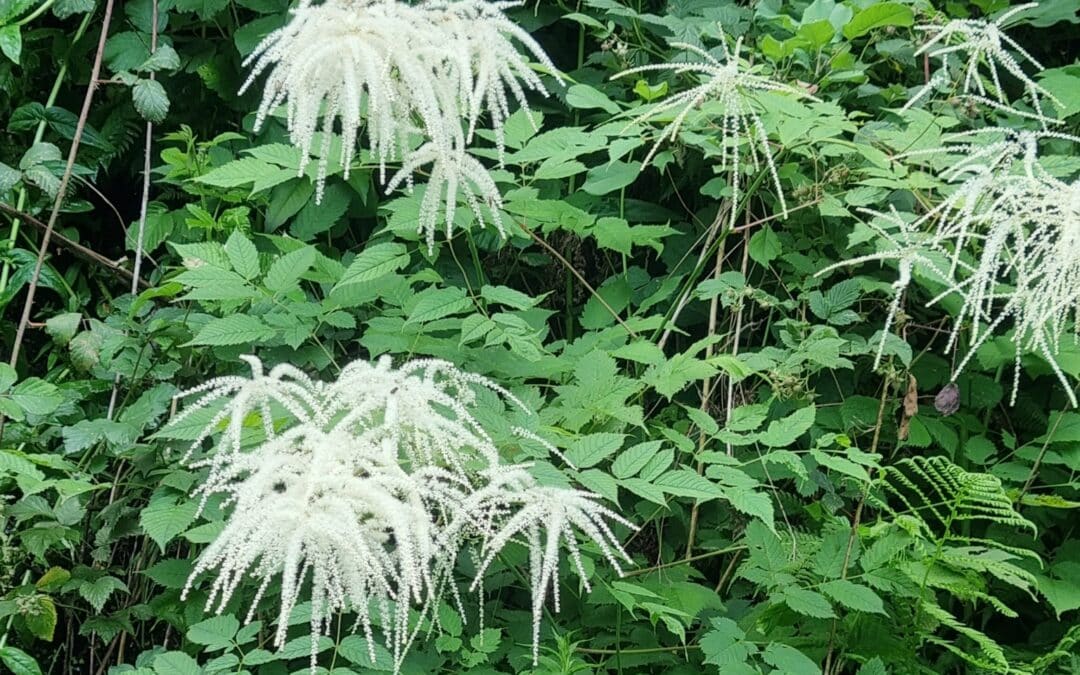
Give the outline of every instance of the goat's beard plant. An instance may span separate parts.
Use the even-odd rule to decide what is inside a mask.
[[[240,93],[249,88],[262,73],[269,71],[255,125],[257,131],[273,110],[284,103],[290,139],[301,150],[300,176],[304,173],[314,150],[318,156],[316,199],[320,199],[329,167],[335,121],[341,126],[341,153],[337,159],[347,179],[364,126],[369,150],[388,192],[404,185],[411,190],[413,173],[429,165],[429,175],[418,224],[431,249],[441,215],[449,235],[459,192],[481,225],[490,221],[502,235],[501,194],[484,165],[467,152],[483,115],[487,113],[500,164],[504,148],[504,126],[513,99],[529,114],[525,91],[548,94],[540,78],[514,44],[520,44],[557,78],[557,71],[538,43],[502,12],[521,3],[480,0],[425,0],[414,4],[395,0],[327,0],[319,4],[301,0],[286,26],[269,34],[245,61],[253,68]],[[387,163],[400,162],[400,169],[387,181]]]
[[[443,596],[462,606],[454,575],[458,553],[472,547],[478,563],[470,591],[478,588],[489,565],[506,545],[517,540],[528,546],[532,589],[533,655],[536,660],[542,607],[550,587],[557,608],[559,543],[564,542],[586,588],[588,583],[574,529],[580,530],[621,575],[618,557],[630,562],[608,521],[633,529],[633,525],[606,507],[592,493],[540,485],[523,465],[502,464],[498,447],[470,411],[480,389],[489,389],[524,410],[522,402],[490,381],[438,360],[413,361],[395,369],[387,356],[374,365],[359,360],[345,367],[335,382],[317,382],[290,365],[279,365],[265,374],[257,357],[244,357],[252,366],[253,378],[223,376],[180,395],[200,395],[173,422],[222,404],[184,458],[192,467],[209,469],[198,492],[204,500],[221,493],[232,510],[222,532],[201,554],[182,594],[185,598],[204,572],[218,571],[209,591],[206,611],[222,611],[248,575],[259,580],[247,621],[274,580],[281,579],[275,645],[284,645],[291,615],[310,576],[312,664],[314,670],[318,637],[327,630],[334,612],[353,611],[375,661],[373,624],[379,625],[397,666]],[[224,430],[215,450],[205,455],[199,449],[224,423]],[[557,449],[530,432],[516,428],[514,432],[558,455]],[[253,413],[260,421],[256,429],[245,428]]]

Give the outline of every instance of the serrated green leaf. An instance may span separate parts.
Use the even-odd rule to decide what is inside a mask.
[[[271,265],[264,278],[264,285],[271,291],[277,293],[289,290],[297,284],[302,276],[310,269],[315,262],[318,255],[316,249],[310,246],[306,246],[277,258]]]
[[[758,442],[768,447],[785,447],[794,443],[797,439],[808,431],[813,424],[816,414],[815,406],[811,405],[797,410],[783,419],[771,422],[765,431],[761,432],[758,436]]]
[[[835,618],[835,614],[828,600],[822,594],[794,586],[790,586],[783,589],[782,596],[786,604],[797,613],[816,618]]]
[[[56,386],[39,378],[31,377],[19,383],[12,388],[8,395],[12,401],[23,411],[27,414],[38,416],[48,415],[56,410],[63,401],[63,397],[59,394]]]
[[[653,484],[668,494],[695,499],[701,501],[707,501],[725,496],[720,488],[708,479],[691,470],[683,468],[669,471],[656,479]]]
[[[258,253],[254,244],[238,230],[233,230],[225,244],[225,250],[232,268],[243,278],[250,281],[259,275],[260,267]]]
[[[0,51],[15,64],[20,64],[22,45],[22,37],[19,25],[7,25],[0,28]]]
[[[96,612],[100,613],[108,600],[115,591],[128,592],[128,588],[121,580],[111,576],[104,575],[91,582],[87,581],[78,586],[78,594],[93,607]]]
[[[882,599],[871,588],[843,579],[836,579],[820,585],[820,589],[833,600],[850,609],[861,612],[874,613],[886,615]]]
[[[634,445],[620,453],[611,466],[611,472],[617,478],[628,478],[635,475],[659,452],[662,441],[649,441]]]
[[[621,446],[625,437],[621,434],[607,433],[596,433],[579,438],[571,443],[565,454],[568,460],[579,469],[588,468],[594,466],[616,452]]]
[[[0,648],[0,662],[9,669],[12,675],[42,675],[40,668],[34,658],[25,652],[15,647],[9,645]]]
[[[240,622],[233,615],[218,615],[189,626],[186,636],[188,640],[196,644],[203,645],[209,650],[223,649],[229,647],[240,626]]]
[[[431,288],[420,293],[406,321],[406,325],[413,323],[425,323],[463,312],[473,308],[473,302],[466,297],[464,289],[457,287],[449,287],[447,288]]]
[[[256,317],[244,314],[236,314],[213,319],[202,328],[190,344],[213,346],[247,344],[260,342],[276,335],[277,331],[264,323]]]
[[[366,283],[406,267],[410,261],[410,256],[406,247],[398,243],[382,243],[369,246],[356,257],[346,270],[336,285],[334,289],[354,284]]]
[[[898,26],[905,27],[912,26],[914,22],[914,14],[912,9],[908,6],[893,2],[878,2],[869,6],[855,14],[852,18],[843,28],[843,35],[850,40],[863,35],[876,28],[888,26]]]
[[[150,503],[141,511],[139,521],[143,530],[159,547],[164,552],[166,544],[178,535],[188,529],[194,520],[198,505],[198,501],[166,495],[159,495],[151,499]]]
[[[140,79],[132,88],[132,97],[134,105],[137,111],[145,120],[156,123],[164,121],[170,106],[168,96],[160,82],[148,79]]]

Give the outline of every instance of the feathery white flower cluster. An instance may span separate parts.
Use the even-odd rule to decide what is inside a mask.
[[[770,175],[783,215],[787,217],[787,208],[766,130],[753,101],[754,92],[781,92],[817,100],[807,92],[756,74],[752,69],[744,68],[739,58],[743,38],[736,39],[734,50],[728,48],[725,35],[721,29],[722,62],[703,49],[687,43],[671,42],[672,47],[688,51],[700,57],[704,61],[646,65],[628,69],[614,75],[613,79],[640,73],[669,70],[678,75],[689,73],[708,78],[696,86],[672,96],[658,105],[647,107],[643,113],[635,117],[630,124],[641,124],[670,111],[678,109],[678,113],[663,131],[642,163],[643,167],[648,165],[664,142],[675,139],[689,115],[707,101],[716,101],[720,107],[721,153],[720,170],[730,170],[733,201],[739,202],[740,172],[743,154],[741,143],[746,142],[753,167],[759,171],[763,162]],[[733,225],[739,210],[733,207],[730,211]]]
[[[316,144],[320,116],[322,133],[318,148],[317,199],[321,196],[329,165],[335,121],[341,127],[340,163],[347,179],[362,127],[388,193],[403,184],[411,189],[413,172],[431,164],[419,225],[431,249],[440,216],[444,216],[449,234],[459,193],[483,225],[485,207],[494,226],[505,236],[500,214],[501,196],[486,168],[467,151],[483,114],[489,117],[501,161],[504,144],[504,121],[510,114],[511,98],[527,111],[526,90],[547,94],[543,82],[514,44],[520,44],[554,75],[557,71],[534,38],[507,18],[502,11],[520,2],[477,0],[426,0],[413,4],[396,0],[327,0],[321,4],[302,0],[285,26],[266,37],[244,63],[253,67],[241,94],[265,71],[269,71],[256,122],[256,131],[275,108],[284,103],[291,140],[301,151],[301,176]],[[401,168],[387,182],[386,163],[401,161]]]
[[[353,611],[368,643],[370,659],[375,660],[373,623],[379,625],[398,667],[418,632],[447,592],[461,607],[453,575],[460,550],[474,546],[480,561],[472,586],[476,589],[494,558],[510,541],[522,541],[529,549],[535,660],[543,602],[550,591],[558,608],[559,544],[564,540],[583,583],[588,585],[574,528],[580,530],[621,575],[619,558],[629,561],[608,521],[634,529],[632,524],[605,506],[592,493],[539,485],[524,465],[503,465],[497,445],[470,411],[480,387],[490,390],[524,410],[521,401],[488,380],[438,360],[417,360],[394,369],[386,356],[374,365],[362,360],[347,365],[334,382],[315,381],[290,365],[279,365],[264,374],[260,360],[249,356],[253,377],[219,377],[180,395],[200,397],[176,416],[174,423],[224,402],[185,457],[190,466],[208,468],[208,476],[197,492],[205,499],[223,493],[232,511],[221,533],[202,553],[182,593],[185,598],[202,573],[217,570],[206,607],[221,612],[248,574],[260,581],[247,621],[274,579],[282,579],[275,645],[284,645],[291,616],[308,576],[311,580],[312,669],[319,635],[328,629],[333,612]],[[225,424],[217,450],[195,460],[199,447]],[[558,454],[554,447],[523,429],[514,431]],[[420,620],[410,621],[410,610],[419,608]]]
[[[941,67],[902,109],[907,109],[934,89],[952,82],[951,69],[962,68],[963,76],[961,87],[964,94],[977,102],[1022,116],[1037,119],[1045,128],[1047,124],[1059,124],[1059,120],[1046,117],[1043,110],[1041,98],[1045,97],[1061,107],[1060,101],[1026,74],[1017,59],[1007,49],[1013,49],[1040,71],[1045,69],[1035,58],[1002,30],[1008,21],[1019,13],[1038,6],[1036,1],[1011,8],[992,22],[975,19],[954,19],[943,25],[928,24],[915,26],[917,30],[931,33],[932,37],[915,52],[916,56],[927,54],[932,58],[940,59]],[[1001,71],[1008,73],[1022,84],[1035,112],[1029,113],[1015,109],[1007,98],[1001,80]],[[966,54],[966,62],[961,66],[952,62],[955,54]],[[984,83],[980,68],[985,64],[990,77],[990,86]]]
[[[954,370],[953,379],[964,370],[978,349],[1009,322],[1016,351],[1012,402],[1016,399],[1021,357],[1026,351],[1040,354],[1050,365],[1075,407],[1078,403],[1069,380],[1057,362],[1062,337],[1080,327],[1080,180],[1063,181],[1044,170],[1038,163],[1039,141],[1055,139],[1080,143],[1080,138],[1053,132],[987,128],[950,135],[944,147],[909,153],[905,156],[943,156],[948,166],[939,175],[954,185],[951,195],[910,224],[894,211],[889,215],[877,214],[901,233],[895,237],[872,223],[887,244],[886,250],[836,264],[820,272],[873,260],[896,259],[900,265],[885,329],[893,323],[901,296],[917,269],[946,288],[927,304],[932,305],[953,294],[963,300],[946,349],[955,346],[965,326],[970,326],[968,352]],[[1073,330],[1066,331],[1071,318]]]

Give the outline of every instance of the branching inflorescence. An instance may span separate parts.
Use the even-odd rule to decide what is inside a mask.
[[[1080,138],[1052,132],[1031,132],[986,128],[947,136],[944,147],[908,153],[907,157],[940,157],[947,166],[938,174],[950,184],[951,191],[941,202],[910,224],[894,212],[887,220],[900,229],[901,237],[882,236],[891,245],[883,252],[849,260],[822,271],[872,260],[897,259],[900,272],[886,325],[891,325],[899,307],[899,298],[912,279],[912,270],[920,270],[945,289],[927,304],[934,305],[950,295],[963,301],[954,321],[947,349],[954,347],[967,327],[968,351],[954,370],[954,377],[964,370],[979,348],[1000,331],[1010,327],[1016,352],[1013,397],[1015,402],[1021,358],[1025,352],[1036,352],[1049,363],[1074,405],[1078,404],[1070,383],[1057,361],[1063,337],[1074,335],[1080,312],[1080,181],[1060,180],[1038,164],[1038,145],[1049,138],[1080,143]]]
[[[720,112],[721,148],[720,169],[730,171],[734,202],[739,200],[740,174],[743,157],[742,143],[746,143],[752,166],[759,170],[763,162],[769,173],[783,214],[787,216],[787,208],[765,127],[755,108],[754,92],[782,92],[797,96],[813,98],[807,92],[756,74],[752,69],[744,67],[739,58],[743,38],[736,39],[734,50],[729,48],[722,33],[721,46],[723,61],[719,60],[707,51],[690,44],[673,42],[672,47],[690,52],[702,60],[696,61],[645,65],[617,73],[613,78],[648,72],[670,70],[676,75],[690,74],[702,77],[701,83],[645,110],[634,118],[632,124],[641,124],[669,112],[679,110],[674,118],[664,129],[643,162],[643,166],[648,165],[664,142],[675,139],[689,115],[708,101],[716,101]],[[732,208],[732,225],[739,210]]]
[[[500,193],[484,166],[467,152],[482,116],[488,116],[501,159],[504,143],[504,124],[514,100],[527,112],[526,91],[548,94],[540,78],[515,44],[519,44],[553,74],[557,71],[536,41],[504,15],[503,10],[520,3],[479,0],[426,0],[413,4],[396,0],[331,0],[318,4],[303,0],[286,26],[270,34],[244,62],[253,68],[241,91],[250,87],[261,74],[269,71],[256,121],[256,130],[276,108],[284,103],[291,140],[301,151],[301,176],[314,153],[318,156],[317,189],[320,198],[329,167],[335,122],[341,130],[340,164],[347,178],[364,127],[370,153],[389,191],[403,184],[411,189],[413,173],[430,164],[430,176],[419,222],[431,248],[441,215],[450,227],[459,190],[479,221],[484,222],[483,205],[492,224],[503,234]],[[401,169],[387,181],[387,163],[400,162]]]
[[[1046,98],[1061,107],[1060,101],[1026,74],[1019,61],[1009,50],[1013,50],[1040,71],[1044,68],[1036,59],[1001,29],[1019,13],[1038,6],[1038,3],[1028,3],[1009,9],[992,22],[978,19],[954,19],[942,25],[928,24],[916,26],[918,30],[931,34],[931,38],[915,52],[916,56],[925,54],[940,61],[940,68],[904,107],[908,108],[935,88],[952,82],[956,68],[962,69],[961,89],[964,94],[985,105],[1039,120],[1045,126],[1059,122],[1044,115],[1042,99]],[[1034,114],[1016,110],[1006,96],[1001,77],[1003,71],[1022,84],[1034,110]],[[983,67],[991,80],[984,83]],[[954,61],[958,56],[965,60],[961,63]]]
[[[379,625],[397,666],[442,597],[459,598],[454,576],[458,552],[471,548],[480,562],[472,586],[476,589],[496,555],[513,540],[527,545],[531,567],[534,659],[543,603],[550,590],[558,607],[559,543],[565,541],[577,570],[588,587],[575,529],[583,533],[620,574],[619,559],[630,561],[608,522],[634,527],[589,492],[540,485],[523,465],[504,464],[494,440],[471,413],[479,387],[493,391],[523,410],[522,402],[492,382],[437,360],[413,361],[395,369],[387,356],[375,364],[353,361],[333,383],[315,381],[287,364],[264,373],[258,358],[247,357],[253,377],[220,377],[181,395],[199,395],[173,422],[210,407],[222,406],[184,458],[192,467],[209,469],[198,492],[205,499],[221,494],[232,510],[221,533],[201,554],[184,590],[185,597],[204,573],[216,570],[206,609],[221,612],[248,575],[259,581],[247,620],[274,579],[282,579],[275,645],[284,645],[291,615],[310,577],[312,664],[319,635],[328,630],[333,612],[352,611],[367,639],[371,659],[375,661],[373,625]],[[203,457],[200,447],[222,424],[225,428],[217,448]],[[516,432],[558,454],[556,448],[521,429]]]

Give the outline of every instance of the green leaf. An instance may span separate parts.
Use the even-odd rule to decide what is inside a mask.
[[[625,436],[621,434],[607,433],[596,433],[579,438],[572,442],[565,454],[568,460],[579,469],[592,467],[613,454],[621,447]]]
[[[766,225],[753,234],[749,243],[748,254],[757,263],[764,266],[768,266],[770,262],[778,257],[782,251],[782,246],[778,236],[770,226]]]
[[[732,619],[714,616],[711,620],[711,628],[699,640],[705,663],[717,665],[722,673],[740,672],[732,668],[746,665],[747,659],[757,653],[757,647],[751,642],[745,640],[746,635]],[[754,670],[749,672],[758,672]]]
[[[167,44],[159,44],[154,52],[137,70],[144,71],[155,72],[163,70],[177,70],[180,66],[180,61],[179,56],[173,47]]]
[[[59,394],[56,386],[38,378],[30,377],[18,384],[9,392],[10,399],[26,414],[41,416],[47,415],[55,411],[63,401],[63,397]]]
[[[909,6],[893,2],[879,2],[871,5],[857,13],[843,28],[843,35],[850,40],[863,35],[877,28],[888,26],[895,26],[908,27],[914,25],[914,12]]]
[[[369,282],[406,267],[410,261],[410,256],[406,247],[398,243],[382,243],[369,246],[362,251],[352,262],[336,285],[335,289],[349,285]]]
[[[766,493],[753,491],[747,489],[729,488],[724,490],[725,496],[734,508],[743,513],[758,518],[768,526],[770,530],[775,530],[774,517],[774,510],[771,498]]]
[[[613,161],[590,168],[582,188],[587,193],[598,196],[613,192],[629,185],[637,178],[641,167],[640,162]]]
[[[466,311],[473,308],[473,302],[465,296],[465,291],[457,286],[447,288],[430,288],[420,293],[406,321],[406,325],[413,323],[425,323]]]
[[[192,345],[201,345],[214,346],[248,344],[259,342],[270,338],[276,335],[277,331],[264,323],[259,318],[245,314],[234,314],[225,317],[213,319],[203,327],[190,343]]]
[[[785,447],[792,444],[810,429],[814,422],[816,414],[815,406],[811,405],[799,409],[783,419],[771,422],[765,431],[758,436],[758,442],[769,447]]]
[[[106,575],[98,578],[92,582],[87,581],[78,586],[78,594],[89,603],[99,614],[111,595],[118,590],[128,593],[128,588],[121,580],[111,576]]]
[[[18,375],[16,370],[6,363],[0,363],[0,393],[6,391],[10,386],[16,382]]]
[[[821,671],[816,663],[800,651],[788,645],[774,642],[768,645],[762,654],[762,659],[767,663],[777,669],[776,672],[786,675],[820,675]]]
[[[861,612],[874,613],[886,615],[882,600],[871,588],[843,579],[837,579],[824,583],[820,587],[824,593],[835,601],[850,609]]]
[[[53,599],[46,595],[36,594],[30,600],[30,605],[23,614],[25,624],[27,628],[36,638],[47,641],[53,640],[57,619],[57,612]]]
[[[187,639],[195,644],[204,645],[207,650],[214,650],[228,648],[240,627],[240,623],[233,615],[218,615],[190,626],[186,634]]]
[[[669,494],[704,501],[718,498],[724,496],[720,488],[708,479],[691,470],[683,468],[670,471],[662,475],[653,482],[654,485]]]
[[[633,446],[620,453],[611,466],[611,472],[617,478],[628,478],[635,475],[658,453],[662,443],[661,441],[648,441]]]
[[[39,667],[35,659],[25,652],[13,646],[0,647],[0,662],[8,668],[12,675],[42,675]]]
[[[198,505],[198,501],[161,494],[151,498],[150,502],[140,513],[139,521],[143,530],[160,548],[163,553],[166,544],[178,535],[188,529],[194,520]]]
[[[295,171],[276,166],[252,157],[245,157],[230,162],[214,169],[203,175],[195,178],[195,182],[217,187],[230,188],[256,183],[263,189],[268,189],[273,186],[296,177]]]
[[[225,244],[225,250],[232,268],[245,279],[250,281],[259,275],[260,267],[257,249],[253,243],[238,230],[233,230]]]
[[[579,109],[601,109],[610,114],[616,114],[620,112],[620,107],[603,93],[589,85],[581,84],[574,84],[566,92],[566,101],[571,107]]]
[[[0,51],[15,64],[19,65],[22,47],[22,38],[19,25],[8,25],[0,28]]]
[[[156,657],[153,662],[154,671],[159,675],[201,675],[203,671],[192,657],[183,652],[175,651],[160,654]]]
[[[81,313],[73,312],[56,315],[47,319],[45,327],[46,333],[52,337],[55,343],[59,345],[66,345],[78,331],[82,317]],[[0,391],[4,388],[0,386]]]
[[[147,121],[158,123],[164,121],[170,106],[169,99],[162,85],[155,80],[141,79],[132,87],[132,99],[137,112]]]
[[[782,594],[785,603],[794,611],[804,615],[816,618],[836,618],[829,601],[821,594],[814,591],[793,586],[789,586],[783,589]]]
[[[168,559],[157,562],[143,573],[158,584],[166,588],[178,590],[183,588],[193,567],[192,561],[185,559]]]
[[[485,300],[521,310],[529,309],[539,303],[546,295],[534,298],[514,289],[504,286],[497,286],[485,285],[480,290],[480,294]]]
[[[887,675],[887,671],[885,667],[884,663],[880,657],[875,657],[862,665],[858,670],[856,675]]]
[[[264,284],[269,290],[275,293],[283,292],[296,286],[300,279],[311,267],[319,255],[314,247],[306,246],[276,258],[271,265],[264,278]]]

